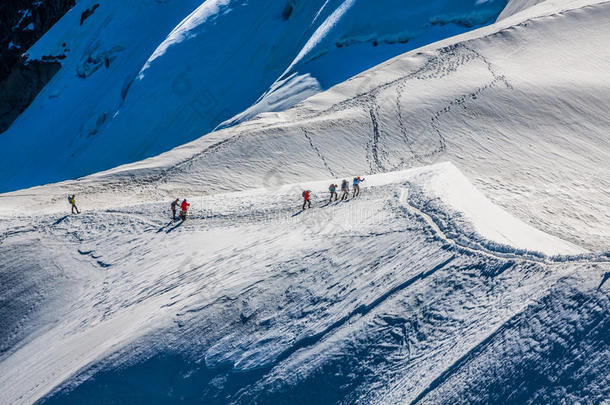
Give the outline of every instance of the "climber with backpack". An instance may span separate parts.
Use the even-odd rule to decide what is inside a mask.
[[[311,192],[310,190],[306,190],[302,192],[302,196],[304,200],[302,209],[305,210],[306,203],[307,205],[308,203],[308,207],[311,208],[310,196]]]
[[[342,182],[341,186],[342,194],[341,201],[346,200],[348,199],[349,195],[349,184],[347,180],[343,179]]]
[[[335,197],[335,201],[339,200],[338,199],[338,195],[336,190],[338,186],[336,185],[338,184],[332,184],[329,186],[330,196],[329,203],[332,202],[333,195]]]
[[[73,215],[75,210],[76,210],[76,214],[80,214],[80,212],[77,207],[75,201],[75,195],[68,195],[68,201],[70,205],[71,203],[71,212]]]
[[[188,200],[184,199],[181,204],[181,208],[180,217],[183,222],[184,220],[185,222],[187,213],[188,207],[191,205],[186,201]]]
[[[358,196],[360,192],[360,188],[359,184],[365,180],[364,178],[356,177],[353,180],[353,197]]]
[[[179,204],[179,199],[175,199],[171,204],[171,209],[173,216],[173,218],[174,222],[177,218],[176,219],[176,214],[177,208]]]
[[[348,181],[344,179],[343,179],[341,187],[342,194],[341,201],[348,198],[349,194],[349,188]]]

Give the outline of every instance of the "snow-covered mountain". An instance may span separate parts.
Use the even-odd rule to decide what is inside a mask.
[[[507,1],[437,0],[425,3],[400,0],[283,0],[182,0],[178,1],[138,0],[127,3],[123,0],[81,0],[27,53],[32,60],[56,56],[63,66],[30,106],[0,138],[0,171],[10,170],[13,175],[0,178],[0,192],[77,177],[155,155],[204,135],[227,119],[227,126],[261,112],[282,110],[321,90],[326,89],[391,57],[425,44],[493,22]]]
[[[28,59],[23,54],[66,13],[75,4],[74,0],[15,0],[2,2],[0,6],[0,133],[4,132],[19,115],[24,111],[55,73],[62,67],[56,58]]]
[[[610,3],[596,0],[550,0],[538,2],[512,0],[495,23],[398,56],[308,98],[287,110],[238,117],[231,125],[162,154],[87,177],[0,195],[0,403],[192,403],[604,403],[609,396],[610,328],[610,175],[608,130],[610,119]],[[200,8],[170,35],[171,46],[159,48],[129,89],[125,104],[138,84],[161,77],[163,58],[194,40],[192,28],[205,19]],[[364,175],[362,196],[328,204],[328,184]],[[268,88],[298,95],[294,81],[315,71],[297,63],[298,68]],[[185,223],[169,221],[169,201],[178,197],[190,200],[192,213]],[[75,193],[83,215],[67,215],[67,194]],[[314,209],[300,211],[302,189],[314,192]],[[258,104],[273,99],[271,90]]]

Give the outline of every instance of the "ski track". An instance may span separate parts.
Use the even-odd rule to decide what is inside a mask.
[[[484,56],[463,44],[457,44],[440,49],[421,66],[413,72],[393,81],[379,86],[367,92],[336,104],[324,110],[311,115],[306,113],[299,118],[298,122],[305,123],[317,118],[322,118],[332,114],[350,109],[355,109],[364,111],[369,115],[372,127],[372,134],[366,145],[370,173],[377,173],[398,170],[409,166],[405,162],[388,167],[382,162],[381,155],[386,154],[382,150],[380,123],[378,117],[379,104],[377,100],[384,91],[395,88],[396,93],[396,117],[405,145],[417,162],[429,162],[443,154],[446,149],[446,140],[440,128],[440,121],[443,115],[448,114],[454,108],[459,106],[465,108],[467,101],[474,101],[486,90],[499,83],[504,84],[509,90],[513,87]],[[475,61],[479,61],[485,64],[492,77],[492,81],[447,103],[447,105],[433,113],[430,119],[430,126],[438,138],[438,146],[430,151],[423,153],[415,152],[404,125],[405,120],[400,101],[401,95],[408,90],[408,83],[413,80],[440,79],[450,75],[466,65]],[[203,159],[207,154],[221,151],[222,147],[226,147],[234,144],[245,136],[235,135],[210,146],[160,176],[164,178],[176,175],[181,172],[185,172],[197,160]],[[324,166],[334,178],[335,173],[329,166],[327,161],[313,142],[311,135],[305,127],[300,127],[313,150],[320,158]],[[159,180],[155,178],[150,181]]]
[[[336,113],[350,109],[363,111],[369,116],[372,126],[372,134],[367,146],[371,174],[389,170],[384,165],[380,158],[381,151],[379,123],[377,117],[378,104],[376,100],[382,92],[392,88],[405,89],[409,81],[413,80],[440,79],[450,75],[466,64],[478,58],[486,62],[484,58],[472,52],[468,52],[468,48],[461,44],[456,44],[438,50],[435,55],[428,58],[424,64],[414,71],[402,77],[376,87],[362,94],[335,104],[322,111],[312,114],[305,112],[298,117],[295,124],[301,126],[301,130],[309,142],[312,148],[322,161],[324,166],[330,173],[334,173],[321,153],[315,146],[304,125],[309,122],[318,118],[324,118]],[[172,178],[180,176],[194,168],[197,162],[204,160],[211,154],[221,153],[224,149],[232,147],[247,139],[250,144],[256,144],[260,135],[249,133],[237,133],[216,142],[193,154],[189,157],[168,167],[157,169],[155,174],[148,173],[128,174],[121,176],[120,184],[124,192],[125,187],[136,188],[144,188],[155,183],[170,183]],[[431,117],[430,124],[439,138],[439,148],[424,154],[417,154],[413,157],[419,161],[432,158],[441,154],[445,148],[444,138],[437,125],[438,118],[443,114],[449,111],[449,107],[459,101],[451,101],[448,106],[440,110]],[[95,186],[89,186],[85,184],[79,193],[84,194],[99,192]],[[397,113],[397,122],[404,122],[400,109]],[[403,166],[397,165],[390,170],[396,170]],[[276,128],[278,124],[273,124],[269,128]],[[406,141],[407,148],[413,147]],[[489,85],[476,91],[485,90]],[[497,81],[502,80],[500,75]]]
[[[314,144],[311,136],[308,131],[304,128],[302,128],[303,134],[309,143],[312,149],[320,159],[325,167],[328,171],[332,177],[336,177],[336,176],[335,172],[331,169],[327,161],[324,157],[320,151]]]

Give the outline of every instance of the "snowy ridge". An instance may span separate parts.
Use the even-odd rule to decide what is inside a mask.
[[[605,164],[609,147],[606,135],[608,95],[607,51],[595,48],[607,39],[605,12],[609,4],[576,1],[560,3],[559,13],[554,13],[547,1],[493,25],[438,44],[442,47],[403,55],[331,89],[284,113],[264,114],[242,125],[213,133],[157,157],[91,176],[77,183],[69,182],[45,188],[23,204],[21,198],[3,197],[2,211],[33,209],[64,209],[66,193],[77,192],[86,206],[102,208],[108,204],[107,192],[117,191],[110,201],[137,202],[171,198],[173,193],[194,194],[245,189],[271,184],[294,183],[305,173],[312,179],[403,169],[442,160],[452,161],[488,198],[536,227],[591,250],[605,250],[610,239],[610,215],[605,208],[610,204],[610,168]]]
[[[0,299],[11,304],[0,308],[0,403],[79,403],[95,397],[101,402],[133,402],[290,403],[411,403],[603,402],[608,397],[610,238],[610,179],[608,130],[610,99],[609,49],[609,2],[547,1],[515,13],[489,26],[401,55],[283,111],[266,113],[234,126],[217,131],[160,155],[83,178],[0,195]],[[341,202],[328,202],[328,184],[359,175],[366,178],[361,196]],[[188,221],[168,221],[169,200],[180,197],[192,203]],[[76,193],[82,215],[66,215],[66,194]],[[314,209],[300,211],[302,189],[314,192]]]

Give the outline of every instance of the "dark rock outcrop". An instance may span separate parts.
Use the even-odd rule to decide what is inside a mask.
[[[9,75],[4,81],[0,82],[0,131],[6,130],[12,123],[27,107],[46,84],[61,67],[60,63],[56,61],[43,61],[35,60],[25,64],[20,63],[13,66]]]
[[[44,60],[36,61],[26,61],[23,54],[66,13],[69,9],[75,5],[75,0],[13,0],[0,2],[0,133],[6,130],[18,115],[29,105],[44,86],[61,67],[58,61],[62,57],[49,57]]]
[[[284,20],[288,20],[292,14],[295,8],[296,4],[296,0],[289,0],[286,4],[282,13],[282,16]]]
[[[95,4],[94,6],[88,9],[87,9],[83,12],[82,12],[80,20],[80,25],[83,25],[84,21],[92,15],[99,6],[99,4]]]

